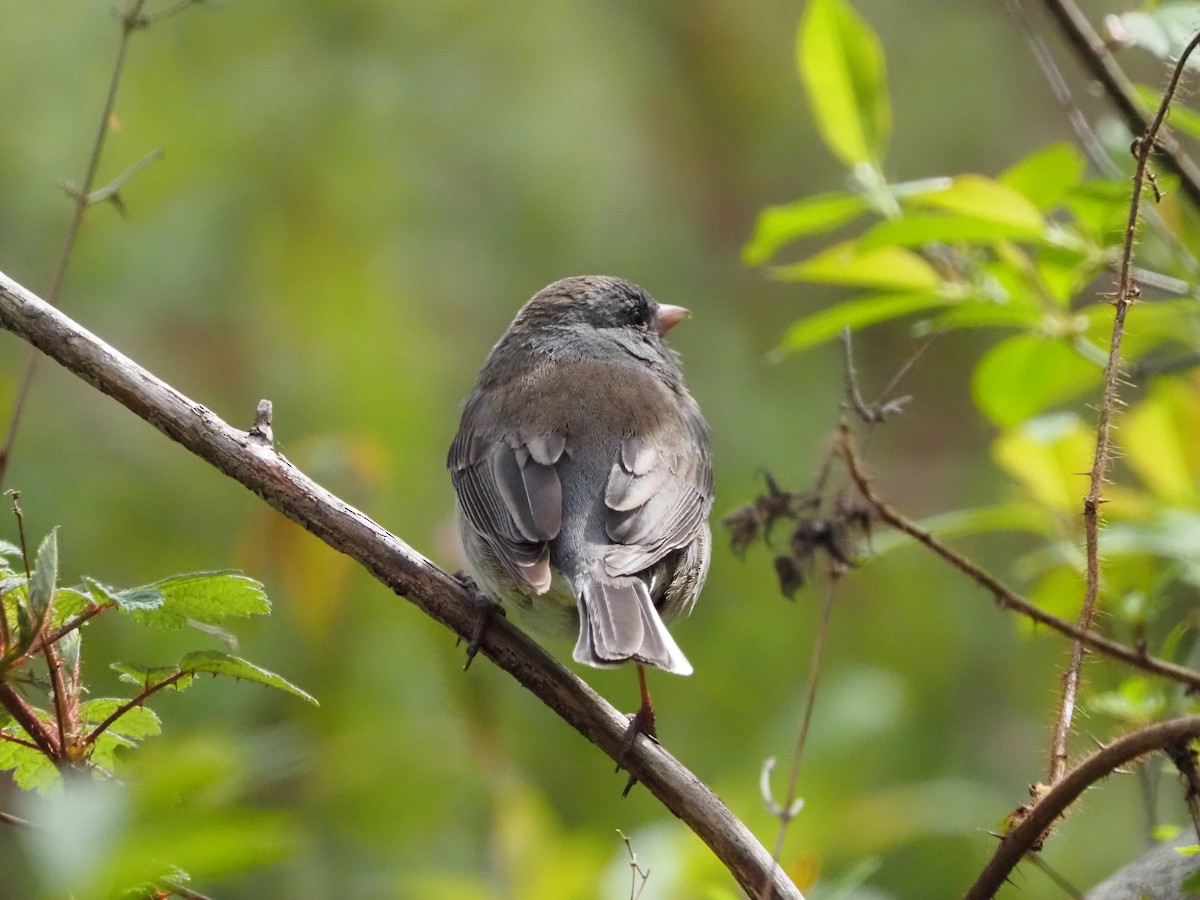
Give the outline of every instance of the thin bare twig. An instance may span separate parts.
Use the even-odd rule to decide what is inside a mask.
[[[1099,592],[1100,572],[1099,549],[1099,513],[1103,498],[1103,489],[1111,459],[1111,424],[1119,402],[1121,347],[1127,313],[1139,294],[1132,273],[1133,251],[1140,211],[1142,193],[1149,174],[1149,159],[1158,146],[1159,134],[1188,58],[1200,42],[1199,33],[1188,44],[1181,54],[1155,116],[1145,131],[1133,144],[1136,164],[1116,293],[1112,300],[1115,310],[1098,420],[1095,453],[1089,479],[1089,491],[1083,503],[1083,515],[1087,564],[1085,594],[1078,621],[1079,631],[1090,631]],[[1063,677],[1063,687],[1051,750],[1048,782],[1052,785],[1065,773],[1068,758],[1067,743],[1071,730],[1085,652],[1084,642],[1077,639],[1073,646],[1069,665]]]
[[[1023,857],[1035,847],[1044,833],[1086,789],[1142,755],[1200,736],[1200,716],[1189,716],[1154,724],[1125,735],[1100,748],[1064,776],[1023,811],[1023,816],[1002,837],[993,855],[975,882],[965,894],[965,900],[988,900],[994,896]]]
[[[52,305],[57,304],[69,262],[87,209],[92,203],[91,197],[110,124],[126,60],[129,42],[133,32],[147,25],[142,13],[146,0],[131,0],[120,15],[121,34],[107,92],[87,162],[84,177],[78,189],[71,192],[73,207],[60,251],[52,272],[45,299]],[[0,449],[0,486],[4,482],[35,375],[39,357],[36,351],[31,350],[20,384],[3,445]]]
[[[813,713],[820,676],[822,655],[831,616],[836,586],[839,580],[839,572],[835,568],[830,574],[826,587],[820,619],[814,640],[800,730],[792,757],[786,794],[783,803],[772,805],[772,811],[780,823],[772,853],[772,861],[778,866],[789,825],[798,813],[801,805],[797,801],[800,765]],[[773,887],[769,881],[763,885],[763,900],[771,900]]]
[[[863,469],[848,426],[842,425],[839,434],[838,453],[842,456],[857,488],[881,521],[909,535],[988,591],[1000,606],[1019,613],[1064,635],[1078,640],[1095,650],[1138,669],[1183,684],[1191,691],[1200,691],[1200,672],[1147,654],[1140,648],[1130,647],[1091,631],[1083,631],[1071,623],[1040,609],[1010,589],[976,563],[955,551],[882,500],[874,491]]]

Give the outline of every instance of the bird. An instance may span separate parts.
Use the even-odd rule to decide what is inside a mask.
[[[456,492],[459,533],[476,585],[536,637],[575,637],[573,660],[597,668],[636,664],[643,703],[630,725],[654,738],[654,720],[643,665],[686,676],[694,669],[665,624],[691,612],[706,578],[711,555],[710,514],[714,499],[709,427],[684,382],[679,356],[662,337],[691,314],[685,307],[663,304],[631,281],[609,276],[575,276],[556,281],[535,294],[521,309],[488,356],[465,405],[446,463]]]

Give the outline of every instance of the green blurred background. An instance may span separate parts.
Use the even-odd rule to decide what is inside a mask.
[[[764,359],[788,322],[838,294],[771,282],[740,265],[739,250],[760,207],[841,186],[844,174],[811,129],[792,54],[800,0],[544,3],[231,1],[194,8],[135,37],[101,172],[101,183],[159,146],[166,155],[122,190],[126,216],[107,205],[90,211],[60,301],[70,316],[233,424],[248,428],[260,397],[274,401],[277,446],[304,470],[447,568],[460,566],[444,455],[478,366],[521,303],[544,284],[570,273],[621,274],[695,315],[671,336],[713,429],[719,516],[752,497],[764,468],[794,486],[810,479],[839,411],[842,363],[833,347],[770,365]],[[167,734],[146,744],[143,767],[203,771],[202,787],[153,821],[170,834],[172,814],[278,812],[276,854],[251,870],[185,853],[199,890],[225,897],[580,898],[629,896],[626,834],[651,877],[642,898],[732,897],[732,883],[686,830],[641,789],[623,802],[610,762],[484,660],[464,676],[453,638],[257,499],[52,363],[41,366],[6,487],[18,488],[31,536],[59,525],[63,574],[127,587],[181,571],[234,566],[265,582],[276,610],[269,619],[238,625],[239,652],[316,694],[319,710],[253,685],[207,682],[157,703]],[[989,833],[1043,773],[1062,646],[1029,638],[979,590],[908,549],[881,558],[841,586],[801,788],[807,807],[791,829],[783,860],[798,879],[835,878],[872,859],[874,897],[949,897],[962,893],[993,849]],[[761,548],[739,563],[721,536],[702,602],[675,634],[697,667],[692,678],[654,677],[662,741],[770,845],[776,829],[758,794],[763,759],[792,753],[820,593],[782,601]],[[856,6],[884,39],[896,122],[889,177],[996,171],[1068,131],[1002,2],[860,0]],[[9,5],[0,35],[0,269],[35,291],[45,290],[69,212],[55,181],[79,179],[111,68],[118,29],[108,0]],[[991,431],[971,407],[966,378],[982,339],[955,334],[932,349],[908,384],[917,399],[870,447],[882,493],[916,516],[1003,498],[1003,482],[987,455]],[[1098,790],[1050,847],[1048,858],[1080,886],[1096,881],[1139,848],[1137,786],[1129,778]],[[108,660],[164,664],[216,640],[100,620],[85,635],[87,675],[97,697],[119,691]],[[878,329],[858,341],[866,385],[880,385],[916,344],[902,328]],[[48,883],[13,831],[0,831],[1,896],[33,896]],[[637,703],[632,671],[579,673],[620,709]],[[28,350],[10,336],[0,371],[5,422]],[[968,547],[1000,572],[1020,542],[993,536]],[[1046,877],[1028,868],[1016,879],[1023,897],[1060,896]],[[0,809],[23,802],[5,785]]]

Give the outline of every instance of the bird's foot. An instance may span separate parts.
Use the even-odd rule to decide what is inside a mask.
[[[658,744],[654,711],[652,706],[647,703],[643,703],[636,713],[629,717],[629,723],[621,742],[617,757],[617,771],[622,770],[627,755],[632,749],[639,735],[643,735]],[[626,798],[637,783],[637,778],[631,774],[621,796]]]
[[[455,577],[466,589],[478,608],[477,618],[467,641],[466,652],[466,661],[463,667],[464,672],[469,669],[482,644],[483,639],[494,615],[506,616],[504,609],[484,593],[470,574],[463,569],[455,573]],[[463,640],[459,637],[458,644]]]

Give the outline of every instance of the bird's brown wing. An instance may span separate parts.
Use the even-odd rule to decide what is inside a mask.
[[[707,427],[697,411],[688,407],[680,421],[649,436],[634,434],[623,439],[607,481],[605,496],[607,534],[616,545],[605,555],[605,572],[610,576],[634,575],[649,568],[669,554],[692,543],[704,530],[713,500],[712,464],[708,443]]]
[[[530,436],[513,433],[480,432],[471,426],[467,415],[450,449],[448,465],[462,510],[468,521],[493,549],[500,560],[517,576],[541,594],[550,588],[551,575],[548,542],[556,537],[561,529],[563,507],[561,483],[555,467],[565,448],[565,438],[556,434]]]

